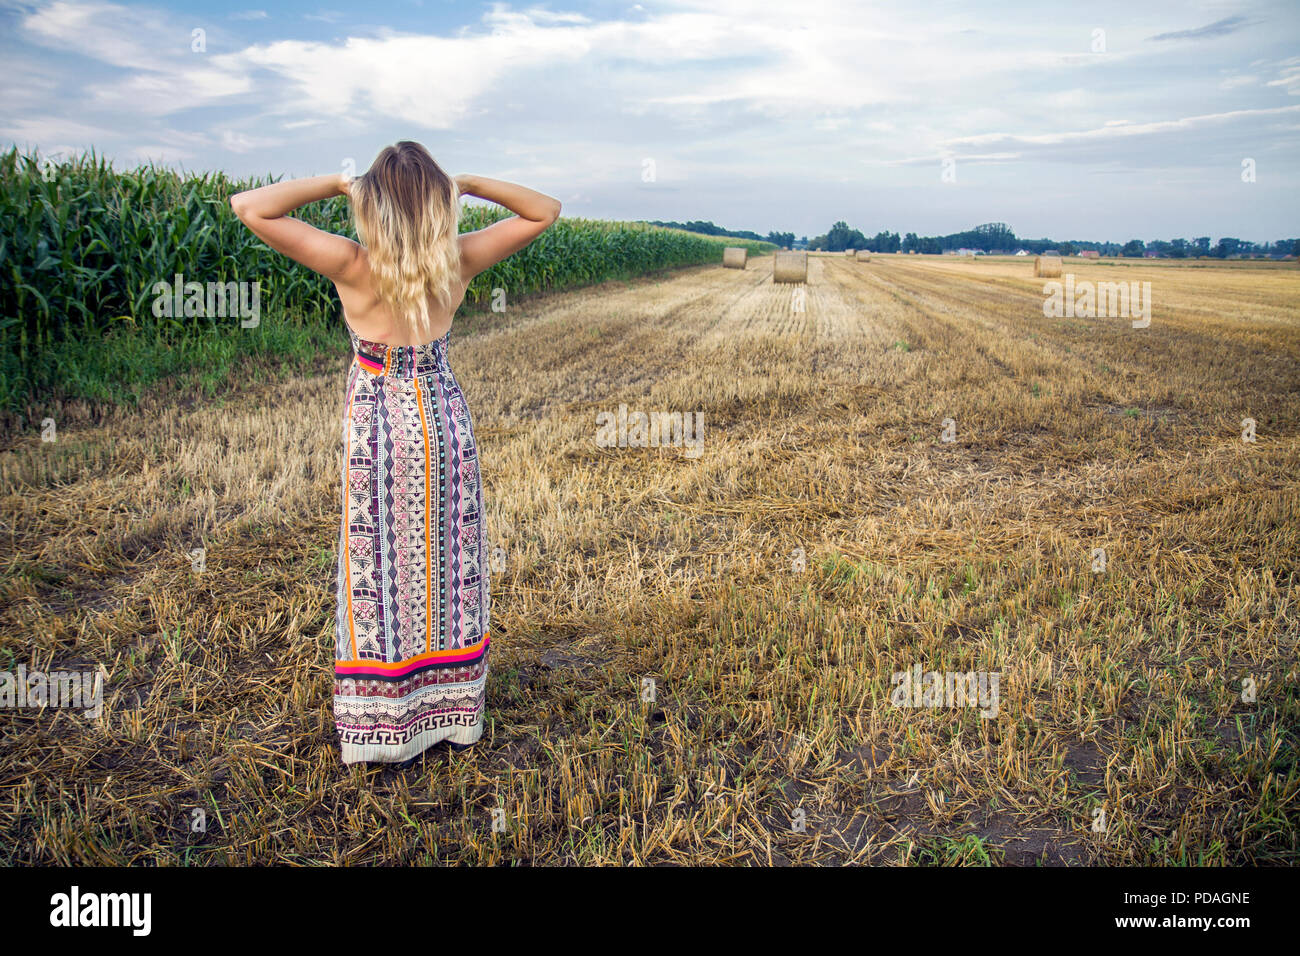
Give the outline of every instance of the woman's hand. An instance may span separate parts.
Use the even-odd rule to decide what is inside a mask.
[[[347,175],[341,173],[339,176],[339,185],[338,190],[340,194],[351,198],[350,194],[350,190],[353,179]]]

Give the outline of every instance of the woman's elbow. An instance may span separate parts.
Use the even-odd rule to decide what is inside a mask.
[[[561,212],[562,206],[561,202],[555,198],[553,211],[551,217],[551,223],[553,224],[559,217]]]
[[[246,193],[241,192],[235,194],[230,197],[230,205],[233,212],[241,221],[245,219],[247,208],[247,198]]]

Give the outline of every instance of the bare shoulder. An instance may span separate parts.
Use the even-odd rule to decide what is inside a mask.
[[[336,286],[352,288],[361,288],[368,285],[370,276],[370,266],[368,250],[362,245],[353,241],[354,253],[351,260],[343,271],[333,279]]]
[[[486,266],[481,264],[482,254],[478,241],[477,232],[471,232],[459,233],[457,238],[459,250],[460,270],[461,285],[467,286]]]

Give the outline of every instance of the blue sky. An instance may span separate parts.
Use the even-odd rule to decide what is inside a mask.
[[[624,219],[705,219],[732,228],[819,235],[840,217],[858,229],[945,234],[988,221],[1006,221],[1020,236],[1112,240],[1228,235],[1261,242],[1300,234],[1300,2],[951,3],[757,2],[554,2],[538,5],[417,0],[329,7],[310,2],[244,7],[212,3],[0,2],[0,51],[6,64],[0,142],[56,155],[93,146],[121,168],[151,160],[191,170],[307,175],[366,167],[380,147],[403,138],[423,142],[446,169],[518,181],[561,198],[566,215]],[[1243,161],[1253,160],[1254,182],[1243,182]]]

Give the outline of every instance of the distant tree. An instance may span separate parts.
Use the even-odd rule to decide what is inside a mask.
[[[907,252],[918,251],[920,244],[920,237],[914,232],[909,232],[904,236],[902,244],[902,251]]]
[[[1219,240],[1218,244],[1211,250],[1210,255],[1217,258],[1225,258],[1241,251],[1241,240],[1235,238],[1225,237]]]
[[[1172,258],[1185,258],[1188,254],[1188,244],[1185,239],[1177,238],[1170,241],[1168,254]]]
[[[1210,252],[1211,240],[1209,236],[1195,238],[1192,242],[1193,254],[1198,256],[1209,255]]]
[[[851,230],[845,221],[841,220],[834,223],[826,235],[826,249],[830,251],[841,251],[847,247],[847,238]]]
[[[844,221],[837,221],[827,233],[825,249],[829,251],[842,251],[846,249],[859,249],[865,247],[867,241],[864,236],[859,230],[850,228]]]
[[[1074,243],[1067,241],[1065,242],[1061,242],[1057,247],[1059,253],[1063,256],[1071,256],[1076,254],[1077,248]]]
[[[898,233],[891,233],[887,231],[878,232],[872,239],[866,240],[866,248],[872,252],[890,253],[897,252],[902,244]]]
[[[1128,257],[1142,257],[1145,250],[1145,245],[1141,239],[1134,239],[1125,243],[1121,250],[1121,255]]]
[[[1005,223],[995,222],[979,225],[962,236],[964,241],[960,243],[960,247],[968,247],[982,250],[987,252],[997,250],[1009,250],[1015,247],[1016,237],[1014,233]]]

